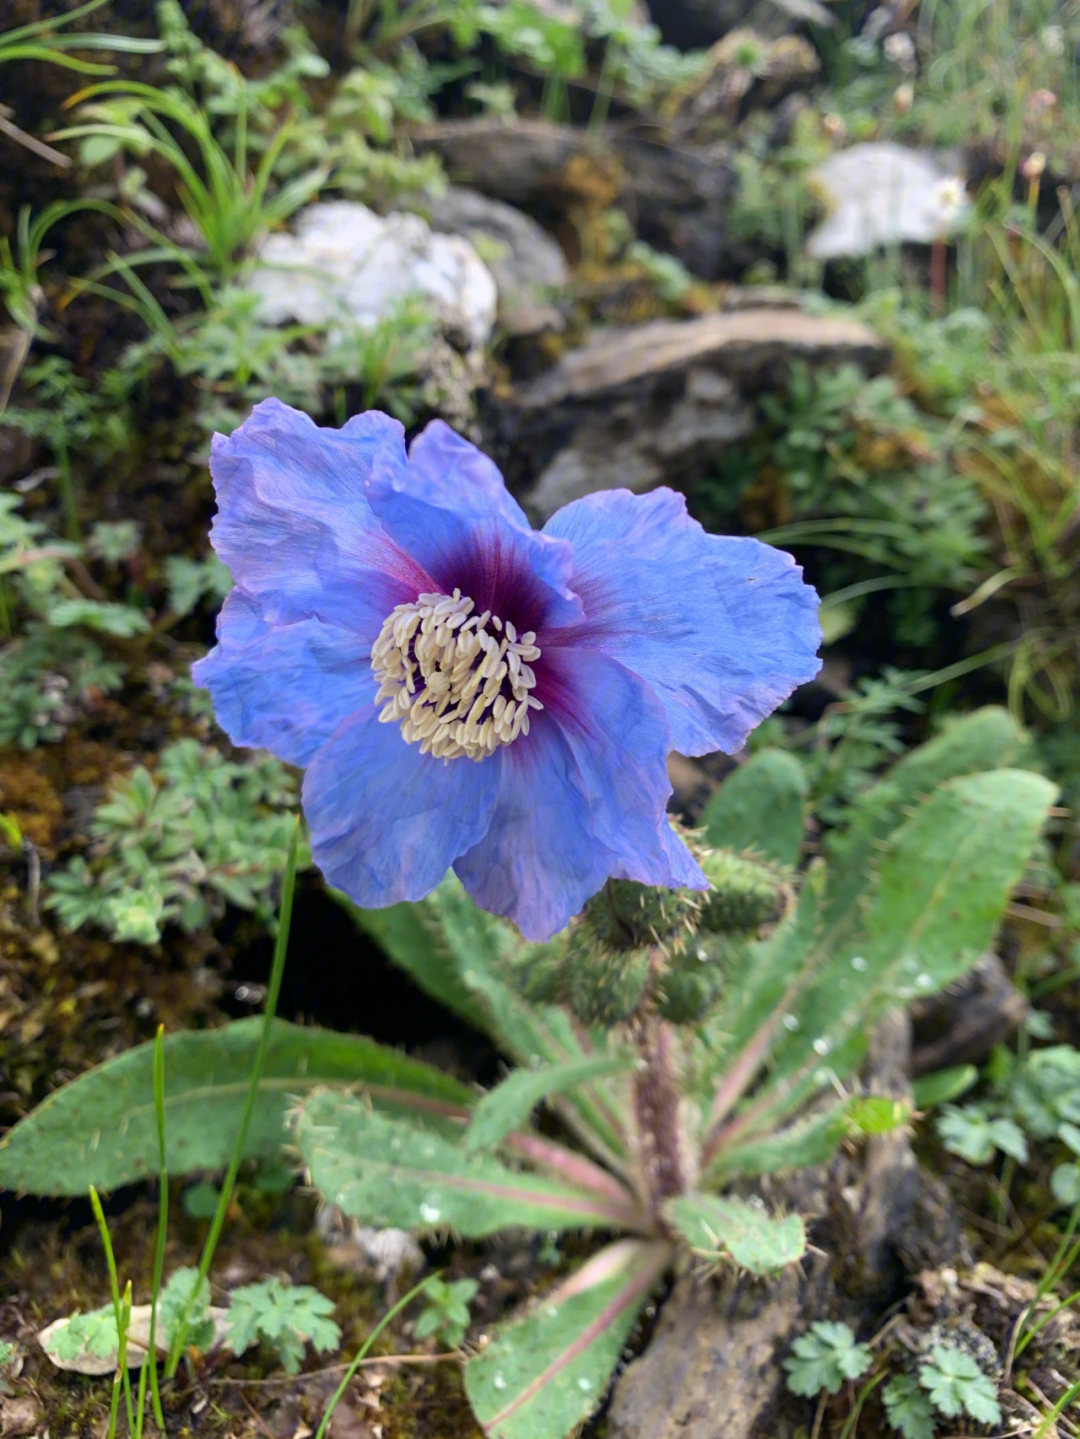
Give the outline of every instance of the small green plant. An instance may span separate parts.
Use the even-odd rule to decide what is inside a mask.
[[[309,1341],[317,1353],[337,1349],[341,1339],[340,1327],[332,1320],[333,1302],[309,1285],[286,1285],[276,1278],[271,1279],[239,1288],[232,1292],[227,1323],[228,1340],[235,1352],[240,1353],[260,1340],[277,1353],[287,1373],[298,1374],[306,1345]]]
[[[965,1414],[979,1423],[988,1424],[1000,1422],[1001,1416],[994,1384],[981,1369],[973,1356],[951,1345],[937,1344],[932,1349],[930,1358],[919,1365],[918,1382],[927,1394],[934,1409],[949,1419]]]
[[[905,1439],[935,1439],[935,1416],[954,1420],[963,1414],[981,1424],[999,1423],[1002,1417],[994,1383],[971,1354],[951,1343],[935,1342],[913,1372],[894,1373],[881,1392],[890,1426]],[[841,1322],[818,1321],[812,1324],[809,1331],[794,1342],[791,1355],[784,1360],[787,1388],[794,1394],[811,1398],[821,1394],[836,1395],[845,1382],[860,1379],[875,1362],[869,1345],[857,1343],[849,1326]],[[856,1415],[867,1393],[885,1378],[879,1372],[866,1384],[852,1413]]]
[[[169,555],[165,561],[165,574],[168,587],[168,610],[178,618],[191,614],[204,600],[210,600],[216,609],[232,587],[232,579],[226,567],[212,551],[198,561],[182,555]]]
[[[296,783],[282,764],[267,755],[247,764],[225,759],[219,751],[184,738],[163,750],[155,775],[142,766],[116,783],[92,822],[90,859],[79,856],[50,878],[47,904],[70,930],[93,922],[117,939],[156,944],[164,924],[175,923],[190,933],[205,927],[227,902],[270,920],[272,893],[288,847],[296,798]]]
[[[816,862],[798,880],[791,864],[764,857],[744,825],[737,850],[698,848],[715,888],[709,898],[616,882],[601,890],[567,932],[546,944],[526,944],[509,926],[476,909],[452,879],[422,903],[356,913],[357,919],[422,986],[494,1038],[521,1066],[480,1099],[447,1076],[365,1040],[275,1024],[266,1053],[268,1084],[243,1154],[264,1157],[292,1138],[314,1185],[360,1223],[481,1238],[508,1226],[555,1232],[585,1228],[620,1232],[530,1311],[498,1325],[487,1348],[466,1365],[466,1389],[480,1421],[514,1439],[560,1439],[595,1407],[650,1289],[681,1253],[765,1275],[800,1259],[807,1244],[803,1220],[728,1191],[729,1182],[826,1159],[842,1139],[904,1123],[908,1107],[839,1088],[858,1069],[868,1031],[881,1010],[952,983],[983,951],[1035,844],[1054,790],[1042,776],[998,766],[1019,743],[1015,726],[995,710],[970,716],[894,766],[833,865]],[[146,1169],[152,1134],[127,1097],[148,1082],[146,1047],[123,1054],[53,1095],[0,1143],[0,1183],[33,1191],[94,1182],[115,1185]],[[237,1130],[236,1073],[249,1063],[255,1031],[243,1021],[218,1031],[170,1037],[163,1048],[170,1065],[171,1172],[219,1169]],[[779,845],[772,821],[782,772],[759,764],[760,804],[743,792],[726,814],[765,815],[762,843]],[[536,1105],[549,1104],[581,1148],[554,1141],[528,1117]],[[801,776],[789,771],[796,810],[805,800]]]
[[[451,1348],[460,1348],[470,1321],[469,1305],[479,1287],[475,1280],[465,1279],[448,1283],[434,1276],[429,1281],[425,1290],[426,1304],[414,1326],[414,1334],[417,1340],[435,1336]]]
[[[811,1325],[810,1330],[794,1342],[792,1355],[784,1361],[787,1389],[798,1395],[813,1397],[823,1390],[830,1394],[836,1394],[844,1382],[857,1379],[871,1367],[872,1355],[868,1345],[856,1342],[854,1332],[844,1323],[817,1321]]]
[[[40,522],[26,520],[19,512],[18,495],[0,495],[0,684],[5,700],[0,709],[0,745],[14,743],[28,749],[43,741],[59,740],[85,703],[92,703],[95,695],[119,687],[124,667],[106,654],[90,636],[95,634],[126,640],[150,627],[141,609],[86,596],[76,582],[87,583],[79,544],[54,539]]]
[[[930,1397],[921,1386],[917,1378],[908,1374],[899,1374],[890,1379],[881,1394],[890,1424],[905,1439],[933,1439],[934,1429],[934,1412]]]

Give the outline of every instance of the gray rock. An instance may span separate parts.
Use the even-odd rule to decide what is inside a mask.
[[[736,27],[749,26],[771,38],[787,33],[801,22],[810,22],[824,28],[835,25],[835,16],[818,0],[650,0],[649,11],[665,42],[684,50],[707,48]]]
[[[991,951],[954,984],[937,994],[918,1001],[911,1007],[914,1032],[912,1073],[917,1076],[960,1064],[983,1064],[997,1044],[1007,1041],[1023,1023],[1030,1010],[1028,1002],[1012,982],[1000,958]]]
[[[454,180],[548,221],[618,205],[628,214],[641,239],[675,256],[695,274],[710,281],[739,272],[744,247],[728,235],[728,216],[736,184],[726,145],[695,145],[675,139],[664,128],[651,133],[593,135],[583,130],[531,119],[508,126],[488,119],[442,122],[417,131],[412,138],[418,153],[436,152]]]
[[[755,424],[753,398],[760,390],[781,386],[793,358],[827,364],[854,362],[876,371],[888,361],[887,347],[864,326],[847,318],[810,316],[795,308],[762,308],[599,331],[586,346],[565,354],[556,367],[510,396],[489,397],[486,433],[515,492],[542,519],[570,500],[597,490],[624,487],[641,493],[661,483],[679,484],[719,451],[750,434]]]
[[[444,194],[428,203],[428,218],[434,231],[462,236],[474,246],[493,276],[498,294],[498,324],[504,332],[518,337],[549,330],[562,331],[565,320],[552,303],[552,295],[566,285],[570,276],[563,252],[556,241],[530,217],[513,206],[461,186],[450,185]]]

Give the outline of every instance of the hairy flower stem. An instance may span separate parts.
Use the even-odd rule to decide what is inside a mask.
[[[639,1145],[639,1159],[650,1214],[659,1222],[664,1201],[685,1191],[684,1149],[670,1025],[649,1014],[637,1020],[632,1027],[632,1036],[642,1060],[634,1076],[634,1109]]]

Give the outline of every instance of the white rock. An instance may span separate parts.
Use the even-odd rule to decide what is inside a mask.
[[[827,217],[808,239],[807,252],[817,259],[863,256],[878,248],[905,242],[931,243],[955,230],[971,206],[962,176],[954,173],[935,156],[886,142],[871,142],[853,146],[830,157],[810,172],[810,179],[829,209]]]
[[[268,324],[291,320],[312,325],[354,324],[370,329],[408,297],[415,297],[429,306],[444,333],[464,348],[482,347],[490,334],[496,315],[497,295],[494,279],[470,242],[459,236],[434,233],[420,216],[395,212],[383,218],[356,201],[332,201],[309,206],[301,213],[294,232],[271,234],[263,243],[249,284],[262,297],[261,316]]]

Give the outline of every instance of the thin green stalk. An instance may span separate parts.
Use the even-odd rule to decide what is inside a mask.
[[[1031,1341],[1060,1313],[1074,1304],[1080,1297],[1080,1290],[1076,1290],[1047,1313],[1038,1323],[1024,1333],[1022,1338],[1018,1340],[1014,1352],[1014,1359],[1018,1358]]]
[[[882,1383],[887,1376],[887,1372],[883,1372],[868,1381],[861,1390],[849,1415],[839,1435],[839,1439],[853,1439],[856,1424],[866,1400],[876,1387]]]
[[[172,1337],[166,1367],[166,1378],[172,1378],[175,1374],[183,1348],[197,1295],[208,1273],[233,1195],[247,1135],[259,1090],[272,1031],[274,1016],[280,992],[287,948],[299,850],[300,821],[298,816],[291,840],[283,883],[278,926],[261,1036],[253,1066],[242,1120],[218,1202],[204,1246],[196,1279]]]
[[[101,1203],[95,1187],[91,1185],[89,1189],[90,1202],[101,1236],[106,1259],[110,1282],[110,1287],[118,1335],[122,1343],[126,1335],[126,1324],[122,1322],[122,1310],[117,1271],[111,1239]],[[122,1373],[129,1429],[129,1433],[134,1434],[134,1420],[129,1376],[125,1364],[118,1367],[118,1374]],[[127,1289],[130,1296],[130,1283]]]
[[[1046,1439],[1054,1422],[1068,1405],[1080,1395],[1080,1382],[1077,1382],[1067,1389],[1048,1414],[1044,1416],[1043,1420],[1038,1429],[1033,1436],[1033,1439]]]
[[[147,1373],[150,1368],[156,1371],[156,1358],[151,1347],[147,1352],[140,1367],[138,1386],[135,1402],[136,1424],[133,1439],[142,1439],[144,1424],[147,1381]]]
[[[1016,1353],[1020,1353],[1030,1340],[1030,1336],[1026,1337],[1027,1323],[1040,1301],[1058,1280],[1066,1274],[1080,1255],[1080,1241],[1070,1244],[1080,1222],[1080,1201],[1072,1209],[1068,1223],[1053,1258],[1037,1285],[1035,1294],[1018,1321],[1017,1332]]]
[[[120,1390],[124,1387],[129,1423],[129,1433],[133,1432],[131,1428],[131,1406],[130,1385],[127,1366],[127,1340],[132,1304],[132,1289],[130,1279],[126,1286],[122,1302],[118,1303],[117,1314],[118,1340],[117,1359],[117,1369],[114,1377],[109,1422],[106,1439],[115,1439],[118,1415]]]
[[[331,1399],[316,1433],[315,1439],[324,1439],[333,1413],[375,1340],[392,1319],[426,1288],[438,1275],[433,1274],[428,1276],[412,1289],[387,1312],[369,1335],[355,1356]]]
[[[165,1118],[164,1047],[164,1026],[160,1024],[155,1039],[153,1062],[153,1084],[159,1155],[159,1210],[151,1294],[151,1309],[148,1360],[152,1401],[155,1420],[161,1432],[165,1433],[165,1423],[161,1401],[157,1365],[156,1337],[158,1304],[161,1291],[168,1220],[169,1196],[169,1178],[166,1151]],[[141,1376],[140,1381],[140,1401],[138,1409],[138,1434],[141,1439],[144,1411]]]

